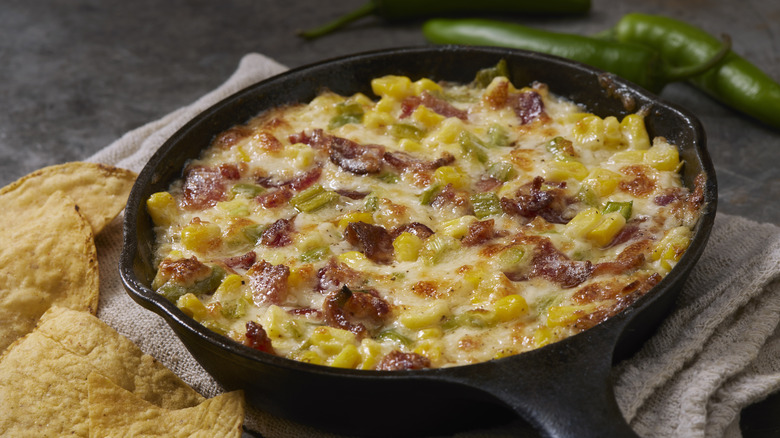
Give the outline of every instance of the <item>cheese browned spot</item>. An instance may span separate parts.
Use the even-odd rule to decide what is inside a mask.
[[[501,76],[485,87],[386,76],[371,81],[376,100],[361,94],[342,96],[326,91],[310,102],[275,108],[216,137],[212,147],[188,164],[184,178],[146,203],[153,216],[167,219],[156,226],[158,275],[154,287],[203,325],[254,348],[291,359],[337,367],[396,370],[452,366],[484,361],[537,348],[595,326],[632,304],[670,271],[686,248],[703,202],[703,176],[691,192],[681,184],[678,149],[662,138],[650,139],[641,114],[602,118],[556,95],[540,82],[520,89]]]

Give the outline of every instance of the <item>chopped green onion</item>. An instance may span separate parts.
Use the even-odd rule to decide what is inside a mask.
[[[376,176],[378,177],[376,178],[385,183],[391,184],[395,184],[399,181],[399,177],[398,174],[391,172],[384,172]]]
[[[452,250],[457,249],[460,243],[457,239],[444,235],[435,234],[426,239],[420,252],[420,258],[428,265],[434,265],[442,261],[446,254]]]
[[[435,183],[430,186],[425,190],[424,190],[420,196],[420,203],[423,205],[430,205],[432,201],[435,196],[441,189],[441,184]]]
[[[413,340],[399,333],[394,330],[388,330],[378,334],[375,340],[382,341],[388,340],[398,342],[408,347],[414,344]]]
[[[394,124],[390,126],[390,132],[394,137],[402,139],[409,139],[417,141],[421,140],[425,134],[424,130],[410,124]]]
[[[306,263],[311,263],[316,261],[321,260],[326,257],[330,253],[330,249],[326,246],[327,247],[320,247],[311,249],[302,253],[299,258],[301,262]]]
[[[248,183],[239,183],[234,185],[231,189],[231,193],[235,196],[242,196],[246,198],[253,198],[257,196],[262,193],[265,189],[259,185]]]
[[[487,172],[490,176],[500,181],[506,182],[514,177],[516,173],[512,164],[508,162],[496,162],[488,167]]]
[[[509,69],[506,60],[502,59],[494,66],[482,69],[478,71],[473,82],[474,84],[483,88],[487,87],[496,77],[509,77]]]
[[[221,301],[221,313],[225,318],[230,319],[237,319],[245,316],[249,303],[244,297],[239,297],[238,299],[232,300]]]
[[[355,103],[350,104],[340,103],[336,105],[337,115],[331,118],[329,122],[328,129],[335,129],[350,123],[358,124],[362,122],[363,116],[363,109],[359,104]]]
[[[476,136],[464,130],[459,134],[458,139],[462,151],[465,156],[473,158],[483,164],[487,162],[488,156],[486,148]]]
[[[491,125],[488,130],[489,142],[489,146],[500,147],[506,147],[511,146],[507,130],[504,126],[496,123]]]
[[[339,198],[338,194],[334,192],[326,190],[319,184],[306,189],[292,197],[289,202],[294,208],[300,212],[304,212],[308,213],[316,211],[324,207]]]
[[[267,227],[259,224],[252,224],[254,225],[249,225],[243,228],[242,231],[243,235],[251,242],[256,245],[260,240],[264,231],[268,228]]]
[[[478,193],[471,195],[470,199],[475,216],[479,219],[489,216],[502,213],[502,210],[498,196],[492,192],[487,192],[485,193]]]
[[[604,214],[615,212],[619,212],[627,220],[629,220],[632,214],[633,201],[619,202],[609,201],[604,208],[603,213]]]
[[[483,328],[487,327],[491,325],[491,315],[483,311],[471,310],[448,318],[443,322],[441,326],[443,330],[451,330],[460,327]]]
[[[372,193],[367,196],[365,202],[364,207],[365,211],[369,212],[373,212],[377,210],[379,205],[379,197]]]
[[[573,155],[566,151],[571,149],[572,145],[571,141],[559,136],[552,139],[545,145],[547,150],[552,154],[555,160],[560,161],[570,161],[574,159]]]

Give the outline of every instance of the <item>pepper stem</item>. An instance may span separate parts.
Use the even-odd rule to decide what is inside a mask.
[[[298,35],[307,39],[315,39],[330,33],[343,27],[352,22],[369,15],[375,12],[377,8],[375,3],[370,1],[358,9],[321,26],[307,30],[298,32]]]
[[[700,64],[682,67],[669,67],[665,79],[670,82],[681,81],[705,73],[720,63],[731,50],[731,37],[727,34],[723,34],[721,47],[714,55]]]

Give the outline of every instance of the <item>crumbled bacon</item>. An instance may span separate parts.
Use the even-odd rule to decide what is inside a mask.
[[[356,246],[371,260],[378,263],[390,263],[393,259],[393,240],[390,234],[383,226],[368,224],[364,222],[352,222],[345,228],[345,238],[351,244]]]
[[[293,197],[293,192],[285,187],[273,190],[258,195],[255,199],[259,204],[265,208],[276,208],[285,205]]]
[[[563,224],[568,223],[571,218],[572,213],[567,209],[569,201],[563,196],[563,191],[556,188],[552,188],[548,190],[542,190],[541,186],[544,181],[543,177],[535,177],[531,183],[525,185],[519,189],[514,199],[503,197],[500,200],[500,204],[503,211],[508,214],[527,218],[531,219],[537,216],[541,217],[551,223],[558,223]]]
[[[531,277],[541,277],[559,284],[563,287],[568,288],[579,285],[590,277],[594,268],[591,261],[574,261],[558,250],[548,237],[520,234],[513,239],[513,244],[529,244],[533,246],[532,268],[530,274],[525,274],[518,272],[508,272],[504,274],[512,281],[521,281]]]
[[[244,344],[251,348],[271,354],[275,354],[271,341],[264,328],[260,324],[253,321],[248,321],[246,324],[246,331]]]
[[[388,303],[378,295],[376,291],[372,290],[364,292],[354,292],[344,285],[341,289],[335,290],[328,295],[323,304],[323,311],[325,322],[330,326],[350,331],[361,337],[367,334],[368,330],[366,324],[380,325],[390,313],[390,309]]]
[[[392,238],[394,239],[401,235],[402,233],[407,232],[414,235],[423,240],[434,234],[434,231],[427,226],[421,223],[417,222],[414,222],[394,228],[390,233]]]
[[[248,253],[238,256],[231,257],[223,260],[223,263],[227,266],[231,268],[249,269],[256,261],[257,255],[253,250]]]
[[[322,172],[321,167],[317,166],[300,173],[288,180],[280,182],[275,181],[269,176],[256,178],[256,182],[263,187],[268,188],[273,188],[288,187],[295,191],[299,191],[309,187],[320,179]]]
[[[495,237],[494,222],[493,218],[482,221],[477,221],[471,224],[468,228],[466,235],[461,239],[461,243],[465,246],[473,246],[480,245]]]
[[[437,97],[427,92],[423,92],[420,96],[412,96],[405,98],[402,102],[402,111],[400,117],[402,119],[410,116],[418,106],[422,105],[435,112],[445,117],[455,117],[465,121],[468,116],[468,112],[457,108],[445,100]]]
[[[341,263],[332,258],[328,262],[325,266],[319,269],[317,273],[317,289],[319,292],[326,293],[340,288],[345,285],[352,286],[360,281],[361,278],[359,273],[343,263]]]
[[[469,194],[466,191],[457,189],[449,182],[445,187],[435,194],[431,200],[430,205],[440,209],[447,207],[453,208],[453,211],[457,211],[460,215],[464,215],[472,213],[472,208]]]
[[[476,191],[481,193],[491,191],[497,188],[503,184],[502,181],[488,175],[484,175],[473,185]]]
[[[223,201],[227,199],[226,188],[226,181],[231,180],[238,180],[240,177],[240,173],[237,167],[232,164],[224,164],[217,167],[201,166],[196,166],[188,168],[185,176],[183,193],[182,198],[182,207],[189,210],[201,210],[213,206],[218,202]]]
[[[198,260],[196,256],[174,260],[166,259],[160,264],[155,282],[161,284],[171,280],[180,284],[192,284],[196,281],[203,279],[211,273],[211,268]]]
[[[294,230],[292,221],[287,219],[278,219],[262,233],[260,241],[263,245],[271,247],[283,247],[292,242],[290,235]]]
[[[288,291],[288,278],[291,270],[285,265],[273,265],[264,260],[262,260],[253,265],[246,273],[250,280],[250,285],[255,303],[259,304],[268,302],[269,303],[279,304],[286,298]]]
[[[352,190],[342,189],[338,189],[334,191],[342,196],[352,199],[357,200],[365,198],[370,192],[365,192]]]
[[[649,239],[645,239],[633,243],[629,245],[618,255],[614,261],[599,263],[595,265],[593,275],[610,274],[621,274],[638,267],[643,264],[652,246],[652,241]]]
[[[430,161],[417,158],[405,152],[397,151],[392,152],[386,152],[382,158],[392,167],[399,171],[431,171],[443,166],[451,164],[455,161],[455,156],[445,152],[440,158]]]
[[[377,370],[387,371],[410,370],[417,370],[431,367],[430,359],[417,353],[411,352],[408,353],[395,350],[385,356],[377,366]]]
[[[523,125],[533,122],[534,120],[546,118],[543,100],[540,94],[535,91],[527,91],[518,93],[512,93],[507,96],[507,103],[515,113]]]
[[[321,149],[327,152],[331,161],[346,171],[361,175],[381,172],[383,163],[382,157],[385,151],[384,146],[370,144],[364,145],[345,138],[335,136],[325,133],[320,129],[315,129],[310,136],[304,132],[290,136],[290,141],[304,143],[315,149]]]

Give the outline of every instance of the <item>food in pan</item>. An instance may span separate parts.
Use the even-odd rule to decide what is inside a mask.
[[[455,366],[490,360],[538,348],[585,330],[620,312],[653,287],[675,265],[687,247],[703,202],[704,176],[697,178],[691,191],[681,183],[679,150],[663,138],[649,138],[641,111],[621,118],[598,116],[559,96],[540,82],[516,89],[501,65],[481,71],[471,84],[454,84],[397,76],[377,77],[370,83],[377,100],[360,93],[345,97],[325,91],[310,102],[274,108],[217,136],[208,150],[187,165],[180,180],[148,198],[146,205],[157,231],[155,290],[203,325],[252,348],[300,361],[345,368],[392,370]]]

